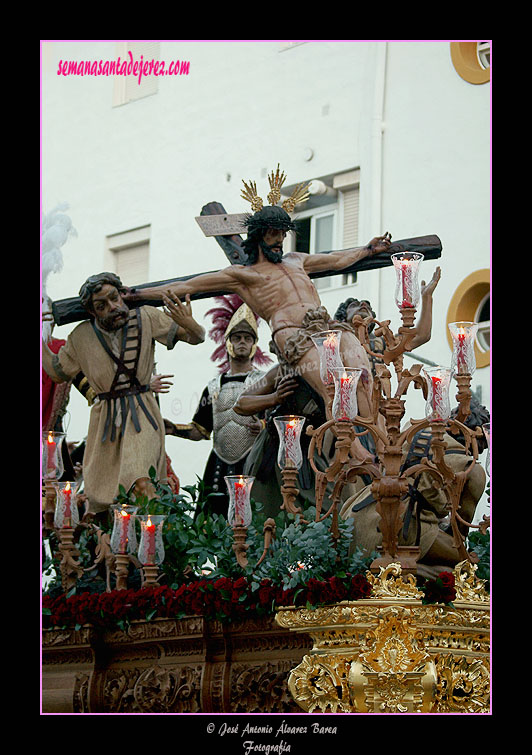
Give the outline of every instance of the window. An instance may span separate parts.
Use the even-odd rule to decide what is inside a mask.
[[[477,85],[486,83],[490,81],[490,70],[491,48],[490,42],[482,41],[480,42],[450,42],[450,49],[452,64],[460,77],[469,83]]]
[[[458,321],[477,322],[479,326],[475,343],[476,368],[487,367],[490,363],[490,269],[481,269],[469,274],[459,285],[451,298],[448,309],[446,319],[447,324]],[[451,335],[447,327],[447,338],[451,351],[453,347]]]
[[[113,107],[123,105],[157,93],[158,89],[158,77],[153,75],[141,76],[139,84],[139,77],[132,74],[126,76],[117,74],[114,78]],[[123,61],[143,63],[147,61],[158,61],[160,57],[160,42],[136,42],[128,41],[117,43],[116,57]]]
[[[474,322],[478,322],[477,339],[478,345],[483,352],[490,351],[490,295],[488,294],[482,299],[475,315]]]
[[[107,266],[111,271],[115,272],[127,287],[149,282],[149,259],[150,225],[139,228],[107,236],[105,253]]]
[[[337,216],[336,206],[331,208],[323,209],[319,212],[312,210],[300,213],[294,219],[296,227],[295,239],[292,240],[292,246],[290,250],[310,254],[336,250],[335,237],[335,228]],[[314,284],[318,290],[332,287],[334,285],[342,285],[342,276],[338,275],[315,279]]]
[[[297,228],[295,238],[288,237],[285,245],[286,251],[296,251],[310,254],[351,248],[358,246],[359,206],[359,169],[340,174],[332,175],[313,180],[309,190],[312,196],[293,217]],[[357,281],[357,273],[349,273],[313,279],[317,290],[330,289],[335,287],[354,285]],[[282,192],[288,196],[291,192],[293,187],[287,187]]]
[[[490,68],[490,52],[491,46],[489,41],[482,41],[477,43],[477,54],[481,67],[486,70]]]

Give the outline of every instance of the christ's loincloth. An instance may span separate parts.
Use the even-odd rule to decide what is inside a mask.
[[[311,336],[330,329],[341,330],[347,330],[354,334],[354,330],[349,324],[332,319],[324,306],[320,306],[307,312],[299,325],[286,325],[273,331],[272,336],[275,341],[275,335],[281,330],[294,327],[297,331],[287,338],[282,348],[278,346],[279,354],[279,361],[292,368],[296,367],[302,358],[314,345]]]

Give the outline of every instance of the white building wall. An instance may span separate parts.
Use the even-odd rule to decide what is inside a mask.
[[[421,277],[428,281],[439,264],[443,275],[434,297],[433,339],[418,352],[432,361],[449,365],[451,353],[447,340],[446,312],[455,288],[470,272],[490,266],[490,85],[473,86],[459,77],[451,62],[449,42],[309,42],[284,49],[280,42],[160,42],[160,60],[189,61],[189,75],[158,77],[156,94],[113,108],[114,78],[57,75],[59,60],[115,60],[116,42],[44,42],[42,70],[42,197],[43,213],[65,200],[78,235],[63,247],[64,270],[49,277],[48,290],[54,300],[75,296],[87,276],[109,268],[104,239],[110,235],[150,225],[149,279],[153,281],[225,267],[226,257],[213,239],[204,237],[194,218],[208,201],[220,201],[228,212],[246,212],[250,205],[240,198],[241,180],[255,180],[260,195],[267,196],[267,173],[280,163],[289,184],[360,168],[360,244],[387,230],[397,239],[435,233],[443,241],[442,259],[423,263]],[[189,422],[203,387],[216,370],[209,357],[215,347],[210,340],[196,348],[181,343],[170,353],[157,344],[156,356],[159,372],[175,374],[173,392],[160,398],[163,415],[175,422]],[[394,329],[401,324],[393,301],[394,279],[392,268],[360,274],[357,285],[330,289],[321,297],[331,313],[349,296],[370,298],[380,319],[391,319]],[[211,445],[168,437],[168,452],[182,484],[190,484],[202,473]],[[83,398],[73,388],[67,418],[69,440],[81,440],[87,431],[88,409]],[[482,386],[482,403],[489,405],[489,366],[476,371],[472,387]],[[408,416],[423,417],[425,407],[417,392],[408,399]],[[208,329],[211,321],[203,319],[213,300],[194,302],[194,315]],[[56,327],[55,336],[65,338],[74,326]],[[267,350],[268,328],[262,326],[262,347]]]

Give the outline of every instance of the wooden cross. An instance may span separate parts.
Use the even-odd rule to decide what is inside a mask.
[[[246,255],[242,247],[242,220],[246,217],[246,213],[236,214],[227,214],[219,202],[211,202],[203,207],[200,216],[195,217],[205,236],[214,237],[226,256],[230,264],[245,264]],[[435,234],[394,241],[391,245],[388,252],[375,255],[364,259],[342,270],[343,274],[360,272],[366,270],[376,269],[391,265],[390,254],[407,251],[422,253],[427,260],[440,258],[442,250],[441,240]],[[89,315],[83,306],[79,297],[73,297],[52,302],[52,311],[56,325],[62,325],[88,319]],[[135,289],[140,289],[170,284],[196,277],[197,273],[176,278],[137,285]],[[189,299],[195,300],[227,294],[227,291],[193,293]],[[338,270],[310,273],[310,279],[325,277],[338,274]],[[131,306],[140,306],[144,305],[161,306],[161,301],[146,300]]]

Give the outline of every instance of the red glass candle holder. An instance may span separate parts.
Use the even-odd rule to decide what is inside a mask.
[[[252,519],[252,512],[250,499],[251,491],[255,477],[242,475],[229,475],[224,477],[227,486],[229,497],[228,522],[231,527],[248,527]]]
[[[340,352],[340,348],[341,330],[330,330],[311,335],[312,340],[317,348],[320,362],[320,377],[325,385],[332,385],[334,382],[332,371],[343,367],[343,363]]]
[[[451,365],[456,374],[468,374],[472,375],[476,370],[475,345],[476,334],[478,329],[478,323],[463,321],[448,324],[453,343],[453,351]]]
[[[332,418],[338,421],[353,421],[358,414],[357,387],[358,383],[363,371],[361,368],[343,368],[339,370],[333,370],[333,374],[335,386],[335,393],[332,408]]]
[[[164,560],[165,552],[162,533],[163,526],[166,516],[164,515],[146,515],[138,515],[141,527],[141,533],[137,556],[142,565],[160,565]]]
[[[274,418],[274,423],[277,429],[279,436],[279,447],[277,459],[278,464],[281,470],[288,469],[299,469],[303,462],[303,456],[300,441],[301,434],[305,421],[305,417],[294,415],[287,415]]]
[[[64,482],[59,482],[55,481],[53,484],[56,491],[56,497],[54,519],[54,526],[58,529],[75,528],[79,523],[79,512],[77,504],[76,497],[78,486],[75,482],[68,481]]]
[[[61,450],[63,441],[66,436],[63,432],[46,431],[42,433],[42,478],[45,480],[57,480],[64,474],[64,467]]]
[[[450,418],[451,412],[449,397],[449,390],[451,379],[453,374],[453,370],[439,366],[423,369],[428,383],[428,395],[425,412],[426,418],[432,421],[446,421]]]
[[[396,272],[395,302],[399,309],[404,308],[416,308],[419,302],[420,296],[420,292],[418,280],[418,272],[420,264],[424,258],[423,254],[412,252],[400,252],[390,256]]]
[[[137,538],[135,524],[135,515],[137,510],[136,506],[115,504],[111,506],[114,516],[113,527],[111,535],[110,544],[112,552],[116,554],[134,554],[137,549]]]

